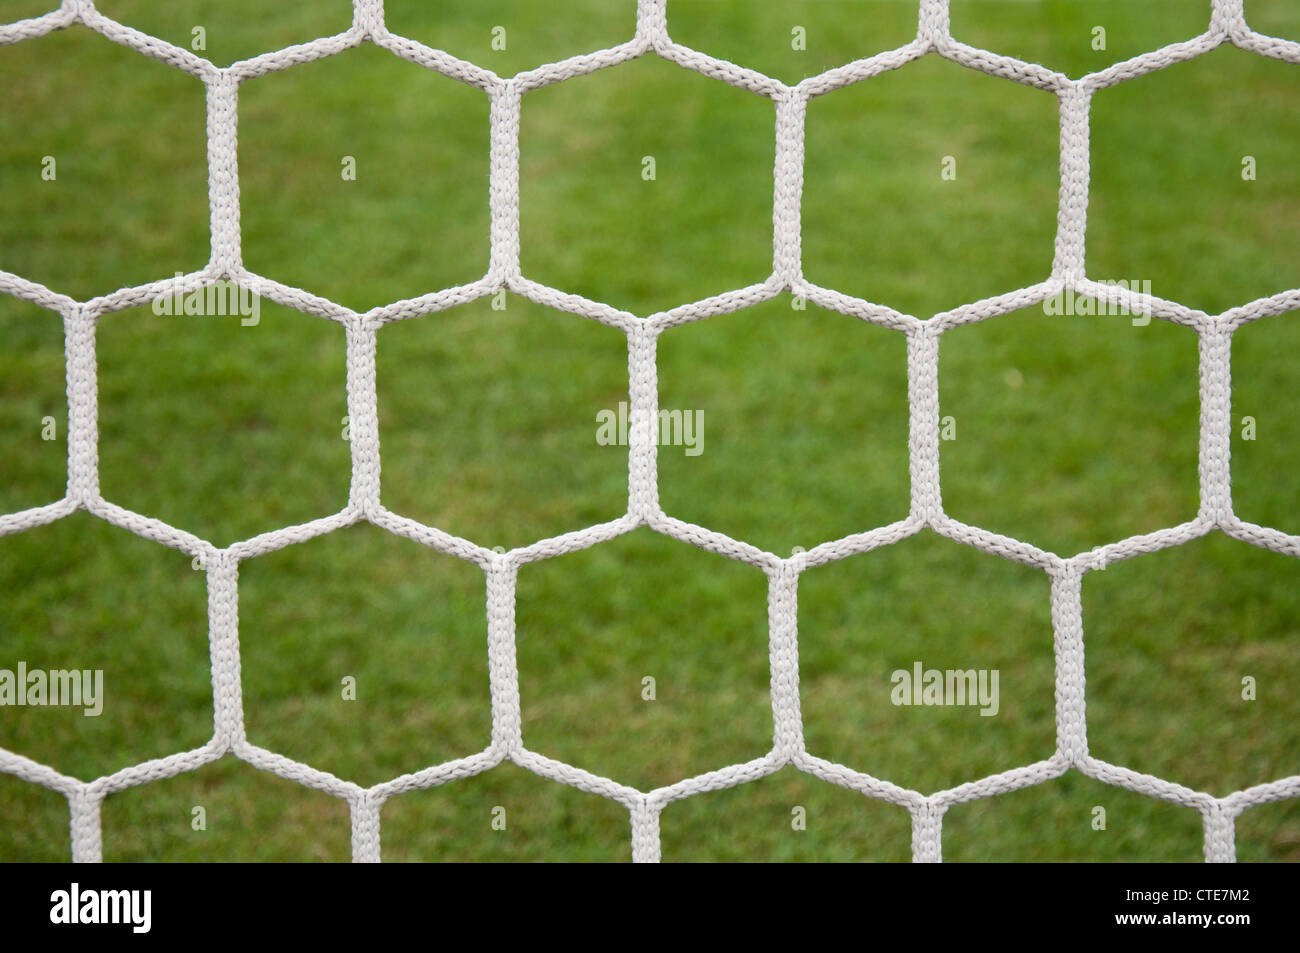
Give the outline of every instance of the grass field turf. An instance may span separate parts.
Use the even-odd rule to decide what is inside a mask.
[[[480,277],[487,263],[487,98],[370,47],[245,83],[239,99],[243,260],[253,270],[361,309]],[[1054,747],[1052,638],[1044,574],[928,535],[807,572],[800,582],[801,696],[810,751],[926,792],[1049,756]],[[1041,280],[1050,271],[1058,179],[1056,105],[1051,95],[930,58],[811,103],[804,198],[804,271],[812,281],[920,315]],[[954,331],[941,341],[941,401],[958,434],[942,447],[944,506],[951,516],[1067,554],[1195,516],[1198,399],[1195,333],[1183,327],[1025,311]],[[643,314],[763,279],[770,270],[772,110],[769,102],[650,58],[527,94],[521,136],[523,269],[526,276]],[[521,570],[517,619],[525,741],[533,749],[643,788],[761,755],[771,745],[764,574],[646,531]],[[482,572],[367,525],[248,561],[239,574],[244,703],[250,740],[365,785],[484,747],[489,733]],[[618,516],[626,506],[626,453],[594,442],[596,412],[626,399],[626,344],[616,331],[512,297],[502,312],[483,301],[384,328],[378,350],[384,504],[485,545],[514,546]],[[779,554],[904,517],[908,503],[905,347],[902,335],[785,299],[667,332],[660,343],[660,406],[703,411],[704,453],[660,449],[663,508]],[[349,479],[342,328],[264,301],[258,326],[132,310],[103,317],[98,336],[101,489],[105,498],[223,544],[343,508]],[[201,83],[79,28],[0,50],[0,267],[81,299],[204,265],[209,253]],[[1215,793],[1300,772],[1300,563],[1217,536],[1089,574],[1084,587],[1090,742],[1094,755]],[[1300,178],[1294,66],[1226,49],[1099,93],[1094,104],[1088,264],[1091,276],[1149,280],[1155,294],[1213,312],[1300,284]],[[183,555],[82,515],[0,541],[0,666],[104,668],[108,702],[97,720],[58,709],[4,709],[0,744],[84,779],[205,742],[212,732],[204,580]],[[109,797],[103,811],[105,859],[347,859],[346,804],[229,760]],[[629,820],[621,806],[507,766],[386,804],[382,818],[385,859],[626,859]],[[669,805],[662,818],[664,859],[907,859],[911,829],[906,811],[787,770],[763,781]],[[1035,788],[955,807],[945,816],[944,859],[1200,859],[1199,815],[1073,774]],[[675,39],[791,81],[907,41],[915,31],[914,2],[670,2]],[[1078,75],[1205,29],[1207,2],[952,3],[956,36]],[[1233,415],[1257,420],[1256,440],[1233,428],[1234,506],[1241,517],[1296,533],[1299,328],[1292,313],[1247,326],[1234,337]],[[54,313],[0,298],[0,512],[57,500],[65,483],[62,327]],[[388,1],[388,27],[507,74],[629,37],[633,4],[418,3]],[[347,28],[350,4],[98,2],[102,12],[184,46],[200,22],[216,64]],[[62,796],[0,775],[0,859],[66,859],[68,806]],[[999,669],[1001,712],[890,706],[889,673],[920,658],[927,666]],[[1300,809],[1285,802],[1249,810],[1236,825],[1239,859],[1300,860]],[[1300,38],[1294,6],[1247,0],[1256,29]],[[0,2],[0,21],[43,12],[44,4]],[[791,50],[791,25],[807,26],[808,50]],[[40,180],[42,156],[58,158],[58,180]],[[341,676],[357,677],[357,701],[340,699]],[[1258,678],[1258,701],[1239,698],[1245,674]],[[40,440],[43,416],[58,420],[60,440]],[[807,831],[791,830],[792,806],[807,808]],[[356,157],[357,181],[339,177],[343,155]],[[1108,27],[1108,50],[1090,48],[1096,24]],[[656,677],[657,701],[641,700],[642,676]],[[507,50],[489,48],[496,24],[508,28]],[[206,807],[208,830],[190,829],[193,806]],[[939,178],[944,155],[957,158],[956,181]],[[490,828],[495,805],[507,808],[507,831]],[[1106,832],[1091,829],[1095,805],[1109,812]],[[1244,155],[1257,158],[1257,180],[1240,177]],[[656,180],[641,179],[643,156],[656,156]]]

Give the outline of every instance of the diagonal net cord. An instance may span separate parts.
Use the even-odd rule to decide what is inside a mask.
[[[56,503],[0,516],[0,536],[47,524],[80,509],[201,560],[207,580],[214,733],[203,747],[130,766],[87,783],[0,748],[0,770],[65,794],[70,803],[72,859],[101,861],[101,806],[106,795],[198,768],[229,753],[261,769],[349,802],[354,861],[380,860],[380,810],[389,797],[477,774],[508,760],[549,779],[616,800],[630,812],[633,860],[659,861],[659,813],[675,800],[761,778],[789,765],[828,782],[904,807],[912,817],[914,861],[940,861],[943,814],[954,804],[1014,791],[1076,770],[1089,777],[1201,812],[1206,861],[1234,861],[1235,818],[1249,806],[1300,796],[1300,775],[1216,797],[1091,757],[1087,745],[1081,584],[1086,572],[1198,538],[1214,530],[1275,552],[1300,558],[1300,538],[1243,521],[1232,512],[1230,458],[1230,338],[1243,324],[1300,308],[1297,288],[1213,316],[1167,301],[1089,280],[1084,268],[1089,180],[1089,111],[1094,92],[1228,44],[1300,66],[1300,44],[1252,32],[1241,0],[1213,0],[1206,33],[1078,78],[962,44],[949,34],[948,0],[919,0],[917,38],[905,46],[836,68],[792,86],[671,41],[664,0],[637,0],[635,36],[619,46],[541,66],[508,78],[386,30],[382,0],[355,0],[350,30],[218,68],[199,56],[104,17],[86,0],[64,0],[58,11],[0,27],[0,46],[77,25],[197,77],[206,85],[211,257],[205,269],[81,302],[0,270],[0,291],[60,313],[65,329],[69,422],[67,494]],[[668,328],[737,310],[788,292],[829,309],[904,333],[908,348],[911,502],[908,518],[784,558],[665,514],[659,506],[655,442],[647,428],[632,428],[629,441],[628,510],[622,518],[500,553],[394,513],[381,506],[375,352],[379,328],[505,290],[617,328],[627,335],[631,419],[654,419],[657,412],[656,340]],[[1200,508],[1195,520],[1064,558],[1020,541],[960,523],[943,513],[939,476],[938,340],[950,329],[1038,304],[1066,290],[1196,329],[1200,356]],[[241,262],[236,106],[241,81],[339,53],[367,42],[484,91],[490,99],[490,265],[483,279],[360,313],[252,273]],[[805,109],[811,98],[884,73],[931,52],[981,72],[1055,93],[1060,107],[1060,191],[1055,255],[1050,277],[1035,285],[923,319],[808,283],[800,268]],[[818,757],[805,749],[798,684],[797,589],[803,570],[899,541],[924,529],[1045,572],[1050,578],[1056,673],[1057,748],[1049,758],[926,796]],[[519,227],[519,128],[523,93],[649,54],[769,99],[775,108],[773,274],[765,281],[644,318],[530,281],[521,274]],[[219,550],[206,540],[102,499],[98,484],[95,332],[98,316],[210,285],[228,279],[280,304],[339,323],[346,329],[352,475],[348,505],[336,515],[266,533]],[[515,646],[515,586],[519,566],[608,541],[642,526],[764,570],[767,576],[774,745],[769,754],[644,793],[525,748]],[[363,521],[478,565],[485,574],[492,727],[490,744],[481,752],[365,788],[249,743],[244,732],[238,632],[238,570],[242,561]]]

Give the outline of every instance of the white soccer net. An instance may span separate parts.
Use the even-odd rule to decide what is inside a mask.
[[[17,43],[77,24],[200,79],[206,85],[211,251],[208,266],[179,280],[184,293],[227,279],[285,306],[338,322],[346,328],[352,472],[349,504],[333,516],[259,535],[221,549],[189,533],[102,499],[98,488],[95,330],[98,317],[178,293],[171,277],[82,302],[0,270],[0,291],[61,313],[65,328],[69,424],[67,496],[55,503],[0,517],[0,535],[29,530],[80,510],[201,559],[207,575],[214,733],[203,747],[134,765],[90,782],[67,776],[20,754],[0,749],[0,770],[60,792],[70,801],[72,856],[77,861],[101,860],[101,806],[106,795],[198,768],[228,754],[287,779],[344,799],[350,804],[354,861],[380,860],[380,809],[390,797],[481,773],[507,759],[545,778],[610,798],[629,810],[634,861],[660,859],[659,814],[672,801],[762,778],[790,765],[825,781],[901,806],[911,813],[915,861],[940,861],[943,815],[952,805],[1014,791],[1076,770],[1091,778],[1200,811],[1207,861],[1234,861],[1235,818],[1250,806],[1300,796],[1300,775],[1217,797],[1093,758],[1087,742],[1081,585],[1085,574],[1117,561],[1185,543],[1216,530],[1269,550],[1300,558],[1300,538],[1238,519],[1232,511],[1230,469],[1230,344],[1233,331],[1250,321],[1300,308],[1300,288],[1213,315],[1087,278],[1084,255],[1090,172],[1089,113],[1095,91],[1206,53],[1225,43],[1300,66],[1300,44],[1259,34],[1247,26],[1242,0],[1212,0],[1207,32],[1079,78],[960,43],[950,35],[948,0],[919,0],[918,34],[908,45],[842,66],[791,85],[672,42],[664,0],[638,0],[634,37],[621,45],[531,69],[509,78],[386,30],[382,0],[356,0],[349,31],[220,67],[193,53],[106,18],[87,0],[64,0],[58,11],[0,27],[0,44]],[[908,339],[911,505],[908,518],[785,558],[663,513],[658,500],[655,440],[647,428],[634,428],[629,439],[628,511],[622,518],[501,553],[399,515],[381,505],[375,353],[377,333],[387,323],[418,317],[504,290],[620,329],[629,339],[629,403],[635,419],[657,420],[656,339],[667,328],[731,312],[785,293],[902,333]],[[1200,343],[1200,508],[1195,520],[1066,558],[957,521],[943,513],[940,490],[939,341],[947,330],[1041,303],[1065,290],[1196,329]],[[240,82],[368,43],[481,90],[490,98],[490,265],[483,279],[359,313],[249,271],[242,265],[237,147],[237,105]],[[873,77],[932,53],[978,71],[1056,93],[1060,107],[1060,196],[1054,260],[1050,277],[1035,285],[923,319],[808,283],[800,268],[805,109],[812,98]],[[818,757],[804,745],[799,688],[796,588],[803,570],[897,542],[926,528],[983,551],[1041,569],[1050,577],[1055,646],[1057,749],[1049,758],[926,796]],[[765,282],[643,317],[530,281],[521,273],[519,227],[519,129],[523,93],[651,54],[773,101],[776,131],[772,275]],[[515,584],[520,565],[597,545],[642,526],[764,570],[769,580],[770,686],[775,740],[767,755],[644,792],[531,751],[524,744],[515,649]],[[365,788],[248,742],[244,729],[238,631],[238,569],[242,562],[363,520],[479,566],[486,575],[492,734],[484,751]]]

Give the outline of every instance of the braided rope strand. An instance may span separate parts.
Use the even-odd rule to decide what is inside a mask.
[[[0,27],[0,46],[35,39],[56,30],[79,26],[200,79],[205,84],[211,256],[203,271],[177,279],[186,292],[230,279],[282,305],[344,325],[347,338],[347,403],[351,429],[352,473],[348,505],[339,513],[218,548],[204,539],[104,500],[99,490],[95,330],[99,316],[142,304],[176,289],[169,278],[80,302],[12,273],[0,271],[0,291],[61,314],[64,327],[69,434],[66,496],[45,506],[0,515],[0,537],[41,526],[83,509],[121,528],[199,559],[207,579],[214,736],[206,746],[128,767],[91,781],[71,778],[17,753],[0,749],[0,770],[68,797],[72,860],[102,860],[101,806],[108,794],[195,769],[227,755],[349,803],[353,860],[380,861],[381,809],[387,798],[473,776],[507,760],[552,781],[610,798],[628,809],[634,862],[660,860],[660,813],[672,801],[766,777],[788,765],[825,781],[901,807],[911,814],[913,860],[941,861],[943,817],[950,806],[1039,784],[1069,771],[1201,812],[1206,861],[1234,861],[1235,818],[1247,807],[1300,796],[1300,775],[1217,797],[1093,758],[1088,752],[1081,587],[1085,575],[1110,563],[1188,542],[1216,530],[1276,552],[1300,558],[1300,538],[1245,522],[1233,514],[1230,465],[1231,337],[1246,322],[1300,308],[1300,288],[1213,315],[1092,282],[1084,269],[1089,190],[1089,115],[1094,92],[1199,56],[1225,44],[1300,66],[1300,43],[1255,33],[1246,22],[1243,0],[1212,0],[1207,32],[1074,80],[1045,67],[965,45],[950,35],[949,0],[918,0],[917,37],[910,44],[825,71],[793,86],[676,43],[670,37],[666,0],[636,0],[634,36],[621,45],[540,66],[509,78],[387,31],[382,0],[354,0],[351,29],[218,68],[205,58],[107,18],[88,0],[63,0],[57,11]],[[628,336],[629,403],[636,418],[653,419],[658,407],[657,338],[667,328],[736,311],[786,292],[907,336],[911,508],[908,518],[783,558],[715,531],[679,521],[660,509],[655,442],[638,428],[628,442],[628,511],[618,519],[500,553],[389,511],[380,504],[381,464],[376,386],[376,338],[385,324],[425,315],[503,291],[609,325]],[[1194,327],[1200,340],[1200,510],[1190,523],[1122,540],[1068,558],[962,523],[944,514],[940,487],[938,363],[942,335],[950,329],[1031,306],[1066,290],[1144,308],[1159,319]],[[892,70],[930,52],[977,71],[1055,93],[1060,107],[1060,185],[1055,252],[1050,276],[1039,284],[957,308],[926,321],[807,282],[802,273],[801,227],[806,111],[810,99]],[[247,271],[242,262],[237,131],[241,82],[339,53],[365,43],[481,90],[490,100],[490,262],[482,280],[357,313],[327,299]],[[806,749],[799,695],[798,583],[803,570],[898,542],[928,527],[945,537],[1048,573],[1055,640],[1057,748],[1047,759],[927,795],[819,758]],[[762,283],[642,317],[531,281],[521,274],[519,136],[524,93],[645,55],[656,56],[772,101],[775,136],[772,275]],[[524,743],[515,641],[516,582],[519,566],[597,545],[643,527],[761,569],[767,574],[773,747],[766,756],[643,792],[529,750]],[[238,629],[239,563],[362,521],[473,564],[484,571],[492,725],[490,744],[478,753],[365,788],[249,743],[245,737]]]

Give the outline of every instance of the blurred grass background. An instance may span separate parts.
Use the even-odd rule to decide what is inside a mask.
[[[239,137],[244,260],[253,270],[361,309],[480,277],[487,265],[487,97],[475,90],[367,46],[243,85]],[[930,535],[807,572],[800,581],[801,695],[811,752],[928,792],[1049,756],[1054,748],[1052,637],[1046,575]],[[920,315],[1039,281],[1050,272],[1058,187],[1056,105],[1052,96],[931,58],[813,101],[808,114],[803,259],[810,280]],[[763,279],[770,270],[773,113],[769,102],[650,57],[526,95],[521,140],[523,270],[530,278],[644,314]],[[941,413],[954,417],[957,439],[942,444],[944,505],[952,516],[1066,554],[1191,518],[1197,510],[1197,345],[1188,328],[1027,311],[952,331],[941,343]],[[761,571],[643,531],[520,571],[517,620],[525,741],[533,749],[644,789],[762,754],[770,746],[765,579]],[[361,525],[244,563],[239,582],[244,701],[250,740],[365,785],[483,748],[489,734],[483,576],[477,568]],[[385,505],[488,546],[515,546],[617,516],[626,508],[626,452],[594,442],[596,413],[626,399],[626,344],[617,331],[513,297],[502,312],[483,301],[384,328],[377,351]],[[661,502],[668,512],[780,553],[902,518],[908,508],[906,369],[903,336],[784,299],[667,332],[660,343],[660,405],[703,414],[703,454],[660,450]],[[132,310],[103,317],[98,334],[101,487],[105,498],[223,544],[343,508],[349,480],[342,327],[263,302],[260,325]],[[81,299],[202,266],[208,257],[203,88],[199,82],[77,27],[0,50],[0,267]],[[1300,772],[1300,563],[1217,536],[1088,574],[1084,588],[1090,742],[1096,756],[1218,794]],[[1300,284],[1298,69],[1229,48],[1099,93],[1094,104],[1088,268],[1093,277],[1151,281],[1153,293],[1214,312]],[[96,720],[57,708],[0,711],[0,745],[86,779],[205,742],[212,730],[204,580],[186,557],[83,514],[0,541],[0,667],[104,668],[106,711]],[[345,803],[230,760],[110,797],[103,808],[105,859],[347,859],[349,830]],[[389,801],[382,814],[385,859],[627,859],[629,820],[620,806],[504,765],[484,775]],[[668,806],[661,821],[665,860],[905,860],[911,853],[907,812],[791,771]],[[951,809],[945,820],[945,859],[1199,860],[1199,815],[1077,776]],[[674,39],[791,81],[909,41],[916,27],[912,0],[670,0]],[[1209,0],[952,2],[957,37],[1079,75],[1205,30]],[[1297,533],[1300,327],[1292,313],[1246,326],[1234,339],[1234,494],[1239,516]],[[66,408],[60,317],[9,297],[0,300],[0,512],[48,503],[64,493]],[[387,2],[389,28],[506,74],[629,38],[634,2]],[[184,46],[200,24],[217,65],[348,28],[351,4],[98,0],[103,13]],[[61,795],[0,775],[0,859],[66,859],[69,815]],[[890,671],[924,665],[1000,670],[1001,713],[889,705]],[[1300,860],[1300,810],[1290,801],[1249,810],[1237,823],[1240,860]],[[1300,39],[1300,10],[1283,0],[1247,0],[1255,29]],[[0,22],[43,13],[50,0],[0,0]],[[57,157],[57,181],[40,179],[43,156]],[[1258,680],[1258,700],[1240,699],[1245,675]],[[957,160],[956,181],[939,178],[944,155]],[[40,439],[45,415],[58,421],[58,440]],[[341,699],[343,676],[357,678],[357,700]],[[356,181],[341,179],[342,156],[356,158]],[[806,27],[807,50],[791,49],[793,26]],[[645,675],[656,678],[657,701],[640,698]],[[1107,28],[1107,50],[1092,49],[1093,26]]]

